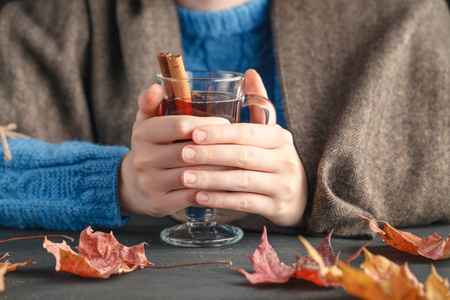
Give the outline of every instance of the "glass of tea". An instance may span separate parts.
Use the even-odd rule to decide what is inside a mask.
[[[267,99],[257,95],[244,95],[244,74],[235,72],[223,71],[186,71],[186,78],[169,78],[157,73],[157,82],[164,87],[163,115],[189,115],[206,117],[211,116],[227,118],[232,124],[240,122],[241,111],[243,107],[248,106],[250,110],[255,109],[261,109],[265,113],[260,115],[258,123],[268,123],[269,118],[275,118],[275,110],[271,102]],[[210,247],[221,246],[235,243],[243,237],[242,229],[230,225],[218,223],[215,218],[217,209],[196,205],[185,209],[188,218],[187,222],[165,229],[160,234],[163,241],[171,245],[190,247]],[[177,142],[187,142],[185,141],[173,141]]]

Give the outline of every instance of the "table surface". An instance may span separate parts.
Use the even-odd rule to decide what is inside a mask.
[[[30,260],[36,261],[37,264],[22,267],[5,275],[5,291],[0,293],[0,299],[141,299],[145,298],[156,299],[355,299],[344,292],[343,288],[324,288],[302,280],[292,279],[286,284],[265,284],[251,285],[244,276],[225,265],[206,265],[166,269],[142,269],[122,275],[113,275],[108,279],[85,278],[65,272],[55,272],[55,257],[42,248],[43,239],[32,239],[0,243],[0,257],[6,252],[10,252],[9,261],[14,263]],[[123,227],[113,229],[113,233],[119,242],[129,247],[146,241],[149,245],[145,249],[148,260],[158,266],[162,266],[221,260],[229,260],[233,262],[233,266],[252,271],[251,263],[247,256],[253,253],[260,243],[261,232],[246,232],[243,239],[236,244],[217,248],[185,248],[170,246],[160,240],[159,234],[162,229],[176,223],[169,218],[135,217]],[[382,242],[381,237],[377,236],[367,248],[373,253],[382,255],[399,264],[408,263],[411,270],[421,282],[425,281],[430,271],[430,263],[434,264],[439,274],[444,277],[450,277],[450,260],[435,261],[401,252]],[[294,263],[297,255],[307,255],[306,251],[295,235],[283,235],[268,233],[269,241],[277,253],[281,261],[288,265]],[[25,230],[0,228],[0,240],[16,237],[44,234],[65,234],[75,238],[75,242],[67,241],[72,248],[78,245],[79,232],[42,230]],[[332,238],[331,243],[335,252],[341,251],[340,258],[344,260],[365,244],[367,240]],[[435,224],[429,226],[401,229],[423,237],[436,233],[446,238],[450,232],[450,224]],[[307,237],[308,241],[317,248],[324,237]],[[352,266],[358,266],[363,260],[363,254],[352,262]],[[60,242],[61,238],[48,238],[55,242]],[[106,232],[111,231],[106,228],[94,229]]]

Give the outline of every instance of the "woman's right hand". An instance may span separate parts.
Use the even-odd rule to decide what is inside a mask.
[[[183,162],[181,153],[184,146],[193,142],[184,142],[172,143],[178,140],[188,140],[192,138],[192,133],[197,127],[209,124],[229,124],[228,120],[218,117],[168,116],[162,116],[161,109],[161,103],[163,99],[163,88],[159,85],[155,84],[141,94],[138,99],[139,109],[132,131],[131,151],[125,154],[121,163],[119,175],[119,202],[123,216],[136,215],[143,215],[162,216],[167,215],[197,203],[193,197],[198,190],[186,188],[182,183],[182,174],[188,168],[194,167]],[[202,169],[215,168],[221,167],[201,166]]]

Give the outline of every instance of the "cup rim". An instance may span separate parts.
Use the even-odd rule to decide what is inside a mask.
[[[232,76],[230,77],[216,77],[194,78],[176,78],[166,77],[162,76],[162,73],[160,72],[156,74],[157,78],[162,79],[168,81],[177,81],[181,80],[192,81],[212,81],[223,82],[240,80],[244,78],[244,74],[239,72],[229,71],[223,71],[203,70],[186,70],[186,73],[200,74],[203,73],[208,74],[206,73],[217,74],[228,74]]]

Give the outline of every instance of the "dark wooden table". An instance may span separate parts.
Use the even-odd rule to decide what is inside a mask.
[[[65,272],[55,272],[55,258],[42,247],[43,238],[10,242],[0,244],[0,256],[9,251],[9,262],[20,262],[33,259],[37,264],[19,268],[16,272],[7,273],[5,277],[6,290],[0,294],[0,299],[226,299],[355,299],[345,293],[342,288],[322,288],[308,282],[294,279],[285,284],[270,284],[250,285],[244,276],[224,265],[208,265],[168,269],[142,269],[122,275],[113,275],[108,279],[96,279],[84,278]],[[131,246],[144,241],[149,245],[146,249],[147,258],[157,266],[224,260],[231,260],[234,266],[252,271],[251,262],[246,255],[252,254],[260,242],[261,232],[246,232],[244,238],[235,245],[218,248],[180,248],[164,244],[158,236],[162,229],[175,223],[169,218],[136,217],[123,227],[113,229],[114,234],[119,242],[127,246]],[[408,262],[411,270],[421,282],[425,281],[430,271],[430,263],[434,264],[439,274],[444,277],[450,277],[450,260],[435,261],[401,252],[383,243],[380,237],[376,237],[368,247],[372,253],[383,255],[398,264]],[[294,264],[297,254],[306,255],[306,251],[295,235],[279,235],[269,233],[269,241],[277,252],[281,260],[287,264]],[[72,248],[78,245],[79,232],[42,230],[25,230],[0,228],[0,240],[15,237],[45,234],[65,234],[76,238],[75,242],[67,241]],[[331,242],[335,252],[341,251],[341,259],[346,259],[368,241],[359,240],[332,238]],[[422,237],[436,233],[445,237],[450,233],[450,224],[435,224],[429,226],[403,229]],[[322,237],[306,237],[316,247],[323,241]],[[351,263],[357,267],[364,260],[362,255]],[[106,232],[111,231],[106,228],[93,228]],[[55,242],[60,242],[61,238],[49,238]]]

